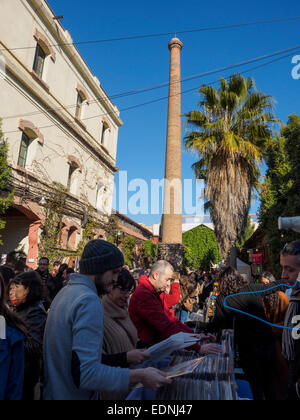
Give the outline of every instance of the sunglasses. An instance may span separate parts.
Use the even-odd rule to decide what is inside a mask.
[[[120,286],[115,286],[115,288],[118,288],[120,290],[121,294],[125,294],[124,295],[128,294],[132,294],[134,291],[134,289],[133,288],[129,289],[127,288],[123,288]]]

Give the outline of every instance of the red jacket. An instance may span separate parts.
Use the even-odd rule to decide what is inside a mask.
[[[166,293],[166,292],[161,294],[160,297],[163,303],[165,303],[172,315],[176,316],[175,315],[173,308],[173,306],[177,305],[180,301],[181,299],[180,284],[178,283],[172,283],[171,286],[170,293]]]
[[[160,294],[156,292],[153,286],[148,279],[143,278],[130,300],[129,309],[129,315],[138,332],[139,339],[144,343],[150,346],[166,339],[171,336],[180,332],[192,333],[194,331],[179,321],[175,316],[171,314],[165,302],[163,303],[160,297]],[[199,352],[200,346],[196,345],[190,348]]]
[[[174,317],[175,315],[174,311],[172,307],[176,305],[180,302],[181,298],[180,285],[179,283],[172,283],[170,293],[162,293],[160,294],[160,298],[163,304],[165,303],[169,311]],[[147,284],[148,282],[148,277],[145,275],[141,275],[138,281],[138,285]]]

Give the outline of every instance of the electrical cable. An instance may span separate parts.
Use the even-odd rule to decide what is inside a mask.
[[[120,113],[155,103],[165,100],[169,98],[169,96],[164,96],[166,97],[161,97],[150,101],[135,105],[125,108],[118,110]],[[242,74],[250,72],[269,65],[288,57],[295,53],[294,52],[277,58],[249,69],[245,70]],[[80,121],[85,121],[110,115],[107,113],[102,114],[98,114],[94,116],[90,117],[84,118]],[[180,93],[172,96],[183,95],[184,94],[197,91],[199,88],[198,86],[184,91]],[[19,130],[13,130],[2,133],[6,135],[15,133],[19,133]],[[55,126],[57,124],[52,124],[50,125],[37,128],[41,130]],[[219,81],[213,81],[215,82],[206,83],[206,85],[213,85],[219,83]],[[238,65],[232,65],[234,66],[229,66],[224,69],[231,70],[229,69],[235,67]],[[223,71],[223,69],[219,70],[211,71],[210,73],[214,72]],[[19,117],[24,116],[24,114],[15,116],[14,117]],[[294,48],[296,49],[300,49],[300,46]],[[1,118],[4,120],[5,118]]]
[[[179,83],[183,83],[197,78],[200,78],[227,70],[242,66],[259,61],[261,61],[274,56],[280,55],[284,53],[289,51],[293,51],[293,53],[283,57],[288,57],[296,52],[296,50],[300,49],[300,45],[292,47],[261,56],[257,57],[253,59],[243,61],[227,66],[202,73],[190,76],[184,78],[180,81],[172,82],[175,84]],[[166,82],[161,84],[155,85],[147,88],[143,88],[138,90],[125,92],[118,94],[112,95],[108,100],[114,99],[127,96],[131,96],[136,94],[143,93],[164,87],[167,87],[170,83]],[[63,107],[54,108],[49,108],[42,111],[35,111],[30,113],[13,115],[1,118],[4,120],[15,118],[26,117],[41,114],[45,112],[58,110],[75,107],[78,105],[76,104]],[[84,118],[83,117],[82,121],[98,117],[110,115],[106,113],[92,117]],[[89,104],[101,102],[100,100],[89,101]],[[166,99],[164,98],[166,97],[158,99],[161,100]],[[124,109],[119,111],[124,113]],[[152,101],[146,104],[153,103]],[[153,101],[157,103],[157,100]],[[270,63],[275,62],[271,61]],[[194,88],[191,90],[195,90]],[[131,107],[128,109],[132,109]]]
[[[184,34],[200,32],[222,30],[230,29],[239,28],[250,26],[263,25],[267,24],[283,22],[299,20],[300,16],[296,16],[294,17],[290,17],[268,20],[243,23],[227,25],[223,25],[211,27],[198,28],[189,30],[185,30],[162,33],[145,34],[114,38],[103,39],[95,40],[81,41],[69,43],[57,44],[50,44],[51,47],[58,47],[74,45],[87,45],[103,43],[141,39],[158,37],[171,36],[175,34]],[[10,51],[31,49],[36,48],[36,45],[31,47],[17,47],[8,49]],[[1,49],[0,49],[1,52],[7,49]]]

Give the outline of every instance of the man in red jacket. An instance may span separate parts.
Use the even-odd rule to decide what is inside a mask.
[[[170,287],[171,282],[174,272],[173,268],[167,261],[159,261],[153,265],[149,278],[143,278],[136,290],[132,295],[129,306],[129,313],[132,321],[137,329],[139,338],[144,344],[150,346],[166,339],[171,336],[180,332],[190,333],[194,333],[194,331],[179,321],[175,316],[170,313],[166,303],[161,301],[160,294],[166,291],[167,287]],[[202,346],[196,345],[190,349],[206,354],[209,353],[219,353],[221,349],[215,344],[206,344]]]
[[[177,277],[174,281],[173,278],[170,287],[168,286],[166,291],[160,294],[160,298],[163,304],[166,304],[169,313],[170,312],[174,317],[175,315],[173,308],[173,307],[179,303],[181,299],[180,284],[180,283]],[[138,280],[138,285],[145,284],[147,284],[148,280],[148,276],[144,275],[142,275]],[[172,320],[172,316],[171,317]]]

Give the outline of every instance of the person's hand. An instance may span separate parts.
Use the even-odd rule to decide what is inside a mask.
[[[128,352],[127,353],[127,360],[128,364],[138,365],[142,363],[146,360],[151,356],[149,353],[144,352],[144,350],[133,350]]]
[[[216,343],[216,337],[214,335],[210,334],[200,334],[199,337],[200,335],[200,340],[205,343]]]
[[[162,386],[171,384],[173,380],[166,378],[167,374],[154,368],[149,367],[151,368],[141,369],[142,374],[141,381],[144,386],[144,387],[148,388],[152,390],[156,390]]]
[[[203,354],[212,354],[217,355],[222,353],[223,351],[221,347],[217,344],[205,344],[201,346],[200,352]]]

